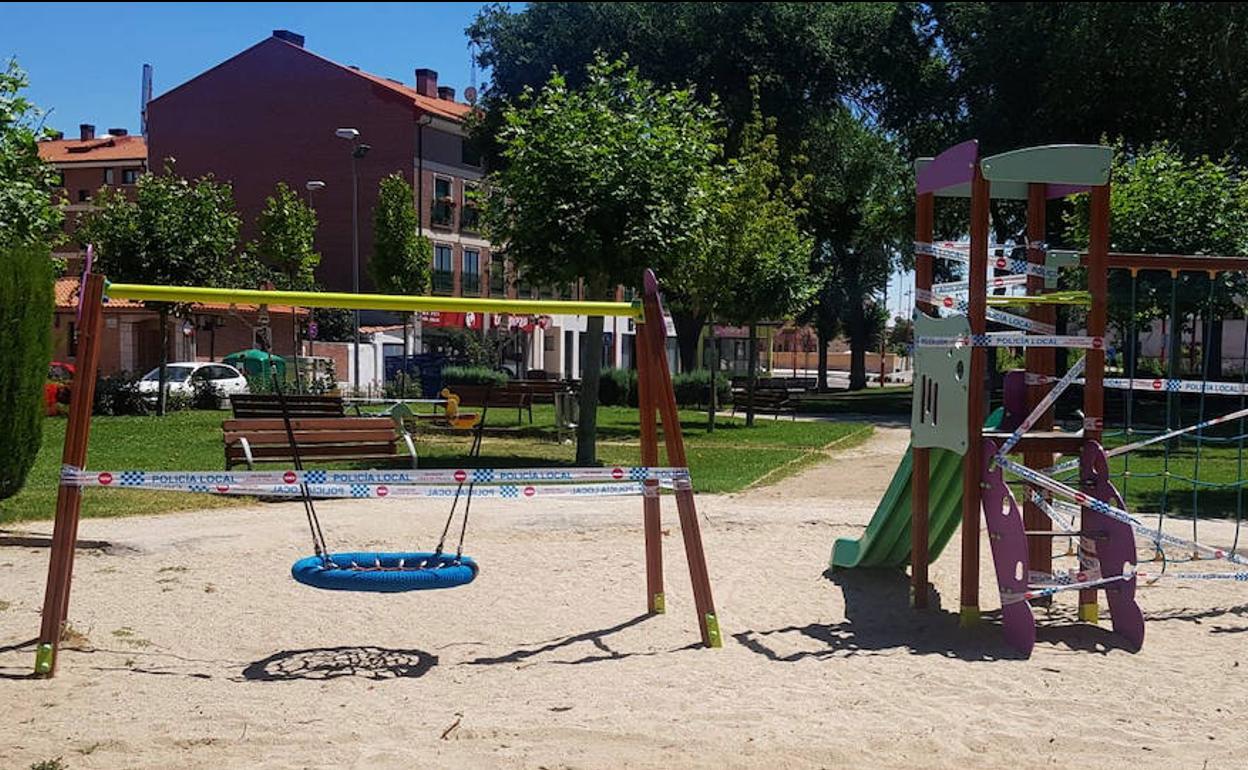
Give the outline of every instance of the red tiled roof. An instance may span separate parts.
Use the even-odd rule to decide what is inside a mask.
[[[58,310],[77,310],[79,277],[63,277],[56,281],[54,289],[55,305]],[[110,298],[105,305],[105,310],[144,310],[144,303],[139,301]],[[232,306],[228,302],[193,303],[193,309],[205,311],[228,311]],[[259,309],[255,304],[238,304],[233,306],[239,312],[253,312]],[[289,307],[270,306],[270,312],[289,312]],[[299,315],[306,315],[308,311],[305,307],[298,310]]]
[[[145,139],[141,136],[115,136],[107,135],[89,140],[73,140],[65,139],[39,141],[38,146],[40,158],[49,163],[64,163],[135,160],[145,161],[147,157],[147,149]]]
[[[351,67],[340,64],[301,47],[277,38],[269,39],[286,45],[340,68],[347,72],[369,80],[411,100],[417,109],[455,121],[462,121],[473,109],[472,105],[419,94],[414,88],[388,78],[376,75]]]

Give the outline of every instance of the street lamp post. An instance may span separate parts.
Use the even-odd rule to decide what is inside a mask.
[[[358,161],[364,157],[371,148],[370,146],[359,142],[360,132],[354,128],[340,128],[335,131],[335,136],[352,142],[352,208],[353,242],[352,246],[353,262],[353,292],[358,294],[360,290],[359,257],[358,192]],[[354,345],[354,390],[358,397],[360,389],[360,319],[359,310],[353,310]]]

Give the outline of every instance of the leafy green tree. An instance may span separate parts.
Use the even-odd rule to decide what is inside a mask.
[[[665,90],[642,79],[634,67],[600,58],[588,66],[581,89],[572,89],[564,75],[554,72],[540,92],[528,90],[502,112],[503,126],[498,136],[503,163],[491,176],[483,214],[488,232],[527,280],[539,285],[568,285],[583,277],[590,297],[605,298],[616,285],[638,286],[644,269],[651,266],[666,275],[693,246],[701,185],[718,152],[716,119],[713,110],[698,103],[689,90]],[[603,318],[591,317],[588,323],[576,461],[595,462],[596,408],[601,361]]]
[[[0,246],[0,402],[5,405],[0,411],[0,434],[5,437],[5,451],[0,454],[0,501],[12,496],[20,490],[33,463],[41,443],[44,408],[44,391],[51,351],[51,333],[53,310],[53,284],[52,265],[47,245],[27,242]]]
[[[811,257],[812,271],[823,279],[816,300],[800,320],[815,326],[820,351],[826,351],[830,341],[841,332],[849,338],[851,350],[850,390],[866,387],[865,359],[867,350],[872,349],[868,302],[884,288],[890,274],[910,249],[910,174],[894,142],[842,107],[813,120],[808,129],[809,206],[804,221],[817,240]],[[819,355],[819,388],[827,389],[826,355]]]
[[[705,219],[702,260],[705,274],[716,278],[703,289],[702,306],[720,320],[749,328],[747,427],[754,424],[753,394],[757,376],[757,326],[761,321],[789,319],[803,311],[818,289],[818,282],[809,272],[813,239],[800,228],[802,184],[786,184],[779,165],[778,141],[774,133],[762,133],[772,126],[759,113],[744,127],[739,158],[729,160],[708,192],[708,211]],[[676,266],[677,274],[687,271],[689,262]],[[672,280],[679,287],[680,277]]]
[[[5,437],[6,452],[0,453],[0,500],[13,496],[22,487],[41,444],[44,409],[44,389],[51,352],[50,337],[54,309],[52,293],[53,279],[50,246],[61,224],[61,214],[51,198],[56,173],[39,159],[37,141],[43,135],[42,112],[21,94],[27,83],[25,75],[11,59],[0,75],[0,405],[0,435]]]
[[[93,243],[97,251],[98,269],[118,281],[175,286],[200,285],[217,286],[236,285],[240,275],[240,261],[236,255],[241,220],[235,210],[231,187],[207,177],[192,181],[176,176],[170,167],[163,175],[145,174],[138,180],[133,201],[119,191],[102,188],[94,199],[95,209],[86,216],[78,234],[83,243]],[[145,305],[158,313],[161,336],[158,414],[164,415],[166,396],[169,316],[187,317],[190,306],[174,303],[152,302]]]
[[[56,183],[56,171],[39,158],[37,141],[50,135],[43,127],[44,113],[29,101],[22,93],[29,83],[25,74],[11,58],[0,75],[0,244],[37,244],[52,243],[60,229],[63,215],[50,194]]]
[[[401,173],[397,172],[384,178],[380,183],[378,200],[374,213],[374,254],[369,267],[375,284],[381,292],[391,294],[425,294],[429,292],[432,266],[432,247],[428,239],[421,234],[413,189]],[[409,351],[407,330],[413,314],[404,312],[404,374],[406,378]]]
[[[265,205],[258,217],[259,239],[249,245],[245,261],[257,260],[271,275],[273,284],[279,289],[296,290],[310,290],[316,287],[315,270],[321,259],[314,246],[317,218],[314,210],[282,181],[276,185],[274,194],[266,198]],[[292,345],[296,387],[302,389],[299,368],[299,333],[298,308],[292,308]],[[253,285],[263,285],[265,279],[258,275],[246,275],[246,269],[240,269],[240,277]]]
[[[1133,155],[1120,142],[1116,149],[1111,188],[1111,250],[1130,252],[1230,255],[1248,253],[1248,184],[1239,168],[1226,158],[1219,161],[1203,156],[1188,159],[1170,144],[1155,144]],[[1138,336],[1154,319],[1170,316],[1172,289],[1180,317],[1170,322],[1182,324],[1182,315],[1198,313],[1210,322],[1203,324],[1211,378],[1221,376],[1222,318],[1240,312],[1234,300],[1248,291],[1248,282],[1240,272],[1223,272],[1214,279],[1199,273],[1182,273],[1173,285],[1167,272],[1143,271],[1134,278],[1124,271],[1111,271],[1108,317],[1120,340],[1128,340],[1133,324],[1138,338],[1124,347],[1124,361],[1129,372],[1139,347]],[[1067,237],[1076,245],[1088,244],[1088,208],[1085,194],[1064,217]],[[1181,360],[1181,335],[1174,334],[1167,358],[1176,364]],[[1135,302],[1131,300],[1134,281]]]

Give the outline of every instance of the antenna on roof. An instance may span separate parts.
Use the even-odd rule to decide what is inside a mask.
[[[142,68],[141,91],[140,119],[142,136],[146,139],[148,132],[147,107],[152,97],[152,79],[153,69],[151,64],[144,64]]]

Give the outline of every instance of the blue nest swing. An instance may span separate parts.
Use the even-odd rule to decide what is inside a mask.
[[[297,582],[317,588],[328,590],[389,593],[450,588],[472,583],[480,569],[471,557],[426,552],[388,553],[362,552],[349,552],[302,558],[293,564],[291,574]]]

